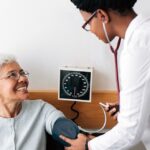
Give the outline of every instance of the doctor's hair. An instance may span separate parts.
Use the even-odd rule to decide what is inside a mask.
[[[1,54],[0,52],[0,68],[6,64],[12,63],[15,62],[17,63],[17,61],[15,57],[13,55],[9,54]]]
[[[119,12],[121,14],[122,14],[128,11],[132,10],[133,7],[137,0],[71,0],[78,9],[84,11],[91,13],[92,13],[99,9],[106,10],[104,11],[113,10]]]

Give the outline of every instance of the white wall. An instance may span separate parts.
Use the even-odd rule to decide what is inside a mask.
[[[4,0],[0,0],[0,52],[3,52],[15,54],[19,61],[25,69],[30,72],[30,89],[43,89],[41,90],[57,89],[58,81],[58,70],[60,66],[68,65],[75,66],[87,67],[89,66],[94,67],[94,72],[93,89],[98,90],[102,89],[105,90],[113,90],[116,88],[115,83],[114,69],[113,62],[113,57],[109,50],[108,46],[104,44],[100,41],[93,35],[82,30],[81,27],[83,21],[78,11],[74,6],[69,0]],[[150,3],[148,0],[139,0],[135,6],[137,12],[144,13],[149,15],[150,13],[149,7]]]

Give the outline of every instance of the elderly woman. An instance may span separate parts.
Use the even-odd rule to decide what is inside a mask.
[[[24,71],[13,56],[5,55],[0,55],[0,150],[46,150],[46,140],[45,131],[52,135],[53,126],[60,118],[64,118],[63,113],[59,111],[51,105],[41,100],[37,100],[33,101],[28,100],[28,87],[29,83],[28,78],[28,72]]]

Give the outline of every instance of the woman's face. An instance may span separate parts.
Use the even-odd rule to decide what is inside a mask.
[[[90,32],[94,34],[95,36],[96,34],[96,37],[104,42],[106,42],[106,40],[103,29],[101,20],[97,17],[97,13],[91,20],[89,23],[90,28]],[[80,11],[81,14],[85,22],[90,18],[92,14],[84,11]]]
[[[28,87],[28,78],[24,75],[23,74],[23,69],[15,62],[12,63],[6,64],[1,67],[0,70],[0,99],[6,102],[6,101],[8,102],[12,101],[11,102],[15,101],[13,102],[21,101],[27,99],[29,94],[27,89]],[[18,74],[18,78],[15,78],[15,74]],[[23,75],[20,75],[21,74]]]
[[[96,14],[91,20],[88,25],[90,26],[90,32],[94,34],[98,39],[103,41],[104,43],[108,43],[108,42],[104,33],[103,24],[102,26],[104,19],[103,20],[102,16],[98,11]],[[81,14],[85,22],[90,18],[92,14],[85,11],[80,11]],[[108,23],[107,26],[105,25],[107,29],[107,33],[109,37],[110,41],[114,38],[113,34],[111,33],[111,29],[112,28],[108,27]]]

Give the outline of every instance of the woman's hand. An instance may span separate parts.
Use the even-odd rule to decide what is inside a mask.
[[[109,106],[106,108],[105,109],[114,120],[117,120],[117,118],[119,110],[119,106],[118,102],[114,103],[107,103],[105,104]]]
[[[72,146],[66,147],[65,146],[65,150],[85,150],[86,146],[87,137],[83,134],[78,134],[78,135],[77,139],[70,139],[62,135],[60,135],[60,138],[71,145]]]

